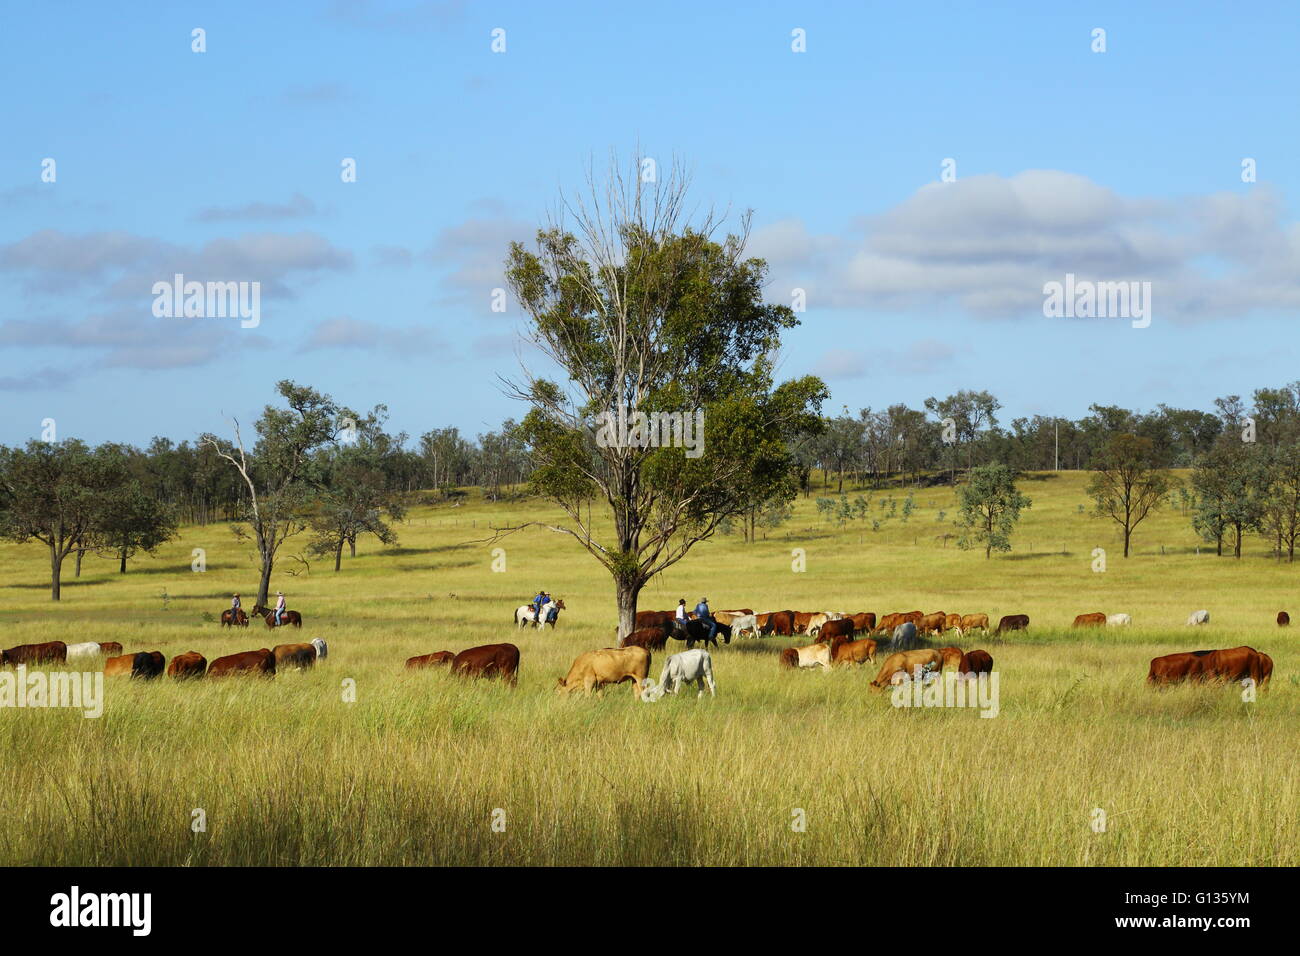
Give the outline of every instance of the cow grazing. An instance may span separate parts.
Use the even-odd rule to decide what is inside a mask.
[[[1266,682],[1265,665],[1259,653],[1246,645],[1233,648],[1173,654],[1153,659],[1150,665],[1147,681],[1149,685],[1158,686],[1186,681],[1195,682],[1237,682],[1250,678],[1259,686]],[[1270,658],[1267,667],[1270,677],[1272,663]]]
[[[817,612],[793,612],[793,634],[805,634]]]
[[[965,654],[957,647],[948,646],[938,650],[942,660],[942,668],[960,672],[960,664]]]
[[[958,629],[964,634],[974,629],[979,629],[986,633],[989,631],[989,622],[987,614],[980,613],[963,615]]]
[[[1288,612],[1284,611],[1279,611],[1277,615],[1277,626],[1289,626],[1290,620]]]
[[[852,620],[847,618],[826,622],[819,630],[815,643],[832,643],[837,638],[853,639],[855,632]]]
[[[1195,626],[1208,624],[1210,619],[1208,610],[1203,609],[1192,612],[1187,621],[1187,626]]]
[[[451,665],[451,672],[462,676],[491,678],[499,677],[513,686],[517,686],[520,652],[518,646],[508,643],[500,643],[480,646],[464,650],[457,654]]]
[[[995,633],[1000,634],[1010,631],[1026,630],[1029,625],[1029,619],[1028,615],[1020,614],[1015,615],[1006,615],[1001,618]]]
[[[1073,623],[1073,627],[1096,627],[1105,626],[1107,619],[1106,615],[1100,612],[1078,614]]]
[[[671,631],[675,618],[675,611],[638,611],[635,616],[635,630],[653,626],[664,627]]]
[[[903,650],[915,647],[918,641],[917,628],[915,623],[911,621],[905,621],[894,629],[891,640],[891,649]]]
[[[586,695],[607,684],[618,684],[631,680],[633,697],[640,696],[651,665],[652,655],[643,647],[627,647],[623,648],[606,648],[584,652],[576,658],[566,676],[557,680],[556,693],[568,694],[581,689]],[[685,653],[706,653],[701,651]]]
[[[706,685],[710,696],[716,696],[716,684],[714,679],[711,658],[708,652],[702,649],[694,649],[675,654],[668,658],[663,668],[657,687],[650,685],[642,696],[651,699],[664,695],[676,693],[679,686],[694,683],[697,689],[697,698],[703,696]]]
[[[30,665],[48,663],[65,663],[67,658],[67,645],[62,640],[35,644],[19,645],[0,652],[0,665],[10,666],[19,664]]]
[[[961,630],[961,625],[962,615],[955,613],[950,613],[946,615],[945,626],[945,630]]]
[[[859,665],[867,662],[874,663],[877,642],[869,637],[855,640],[843,637],[837,637],[831,641],[831,657],[833,666],[855,664]]]
[[[99,644],[101,652],[104,656],[120,656],[123,652],[123,646],[118,642],[102,642]]]
[[[732,617],[730,624],[733,636],[739,638],[746,635],[757,637],[759,633],[759,628],[757,616],[753,614],[739,614]]]
[[[831,646],[826,644],[815,644],[806,646],[787,648],[782,652],[780,660],[782,665],[793,668],[804,668],[821,667],[827,670],[831,670]]]
[[[947,615],[941,611],[924,615],[917,625],[917,629],[921,634],[939,636],[946,627]]]
[[[132,678],[151,679],[164,673],[165,658],[159,651],[123,655],[105,660],[104,676],[127,676]]]
[[[748,616],[754,613],[752,609],[732,609],[728,610],[716,610],[712,612],[713,617],[721,623],[727,624],[734,627],[734,620],[739,617]]]
[[[276,659],[271,649],[264,648],[256,650],[248,651],[225,656],[212,661],[207,672],[209,678],[243,674],[267,677],[273,677],[276,672]]]
[[[869,612],[861,612],[851,616],[855,633],[869,634],[876,629],[876,614]]]
[[[931,649],[916,650],[896,652],[889,655],[877,676],[871,683],[872,688],[880,689],[894,682],[895,676],[901,673],[910,678],[927,671],[939,671],[942,667],[943,661],[938,651]]]
[[[1270,656],[1262,652],[1258,654],[1260,662],[1260,676],[1256,685],[1262,690],[1266,689],[1271,679],[1273,668],[1273,661]]]
[[[167,675],[174,679],[191,679],[204,677],[207,665],[207,661],[201,654],[191,651],[174,656],[167,667]]]
[[[795,611],[784,610],[771,612],[764,615],[758,615],[759,632],[763,635],[792,636],[795,632],[794,627]]]
[[[975,649],[964,653],[958,667],[958,672],[963,675],[987,673],[991,673],[993,666],[993,659],[987,652],[981,649]]]
[[[455,653],[450,651],[441,651],[414,657],[406,660],[405,665],[406,669],[418,669],[451,664],[455,657]]]
[[[101,646],[96,642],[73,643],[66,646],[66,662],[79,660],[98,659],[102,654]]]
[[[1130,615],[1125,613],[1112,614],[1107,616],[1106,621],[1106,626],[1130,626],[1132,620]]]
[[[318,660],[328,657],[328,647],[327,642],[320,638],[314,638],[309,642],[316,649],[316,655]]]
[[[277,672],[292,669],[306,669],[314,666],[316,659],[316,649],[311,643],[292,643],[277,645],[271,649],[275,657]]]
[[[878,624],[873,630],[873,634],[892,634],[893,630],[903,622],[903,615],[898,613],[890,613],[882,616]]]

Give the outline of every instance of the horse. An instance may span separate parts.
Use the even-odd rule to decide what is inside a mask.
[[[237,619],[233,621],[234,625],[248,627],[248,615],[240,607]],[[232,611],[228,609],[221,613],[221,625],[225,627],[232,627]]]
[[[283,613],[281,627],[291,624],[296,627],[302,627],[302,617],[298,611],[286,609]],[[255,605],[252,613],[262,616],[268,628],[276,626],[274,614],[274,610],[263,607],[259,605]]]
[[[563,599],[553,599],[543,606],[536,622],[533,616],[533,605],[519,606],[514,613],[514,621],[518,628],[523,628],[531,625],[535,626],[544,625],[548,623],[554,628],[557,620],[559,611],[566,609]]]

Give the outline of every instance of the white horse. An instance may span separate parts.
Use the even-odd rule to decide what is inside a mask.
[[[553,609],[558,622],[558,611],[566,609],[563,600],[553,599],[541,607],[541,611],[535,622],[532,605],[519,606],[514,613],[514,620],[518,628],[530,626],[537,626],[546,623],[549,615]],[[551,622],[553,627],[555,622]]]

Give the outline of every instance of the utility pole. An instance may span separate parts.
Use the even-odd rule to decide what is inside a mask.
[[[1055,434],[1054,470],[1059,472],[1059,419],[1054,420]]]

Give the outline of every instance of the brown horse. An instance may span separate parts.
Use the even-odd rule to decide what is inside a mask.
[[[302,627],[302,616],[295,610],[286,609],[282,616],[282,622],[280,626],[292,625],[296,627]],[[253,609],[253,613],[263,618],[268,628],[276,626],[273,609],[269,609],[256,604]]]
[[[232,612],[229,608],[221,613],[221,625],[225,627],[232,627]],[[241,608],[238,612],[238,617],[233,623],[243,627],[248,627],[248,614]]]

